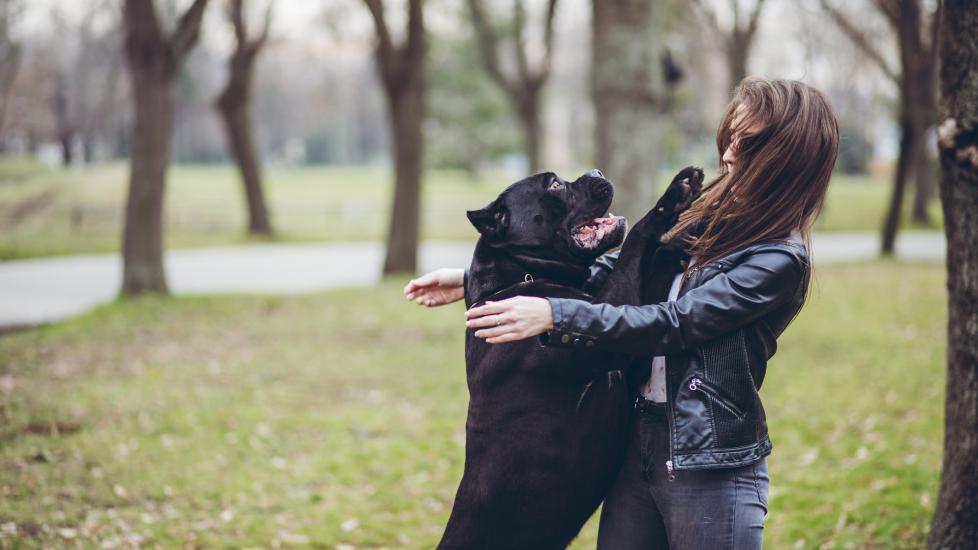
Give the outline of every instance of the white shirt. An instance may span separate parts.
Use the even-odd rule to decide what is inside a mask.
[[[665,356],[655,356],[652,361],[651,374],[649,379],[643,387],[642,394],[645,399],[656,402],[663,403],[667,401],[666,391]],[[677,299],[681,284],[683,272],[679,272],[674,278],[668,296],[668,301],[673,303]],[[691,261],[689,267],[691,268],[696,261]]]

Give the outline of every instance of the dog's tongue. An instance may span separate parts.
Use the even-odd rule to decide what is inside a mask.
[[[617,217],[610,213],[605,217],[594,218],[586,224],[580,227],[574,237],[577,243],[584,248],[592,248],[597,245],[608,231],[614,228],[617,224]]]

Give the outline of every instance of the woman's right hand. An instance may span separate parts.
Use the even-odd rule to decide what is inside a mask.
[[[460,300],[464,297],[463,283],[464,279],[464,270],[459,268],[441,268],[410,281],[404,288],[405,297],[421,305],[432,307],[444,305]]]

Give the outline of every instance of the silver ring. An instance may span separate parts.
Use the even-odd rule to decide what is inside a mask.
[[[500,324],[500,316],[498,313],[495,317],[496,321],[496,326],[499,326]]]

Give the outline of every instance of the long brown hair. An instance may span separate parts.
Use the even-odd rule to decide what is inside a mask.
[[[787,237],[793,230],[798,229],[810,251],[811,227],[822,206],[837,155],[839,134],[837,121],[827,100],[821,92],[799,81],[749,77],[740,82],[718,129],[716,140],[720,158],[735,137],[736,169],[729,173],[721,159],[719,173],[693,205],[681,214],[676,224],[661,240],[665,241],[679,235],[687,251],[702,266],[738,249],[763,240]]]

